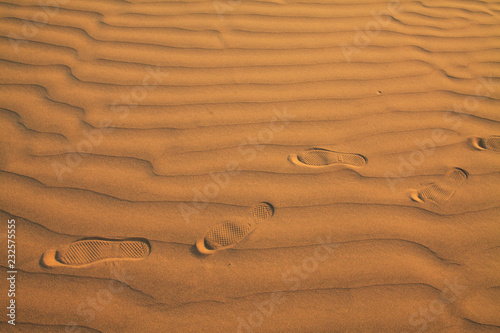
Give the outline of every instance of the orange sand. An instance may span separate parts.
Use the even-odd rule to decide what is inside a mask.
[[[0,5],[0,202],[2,271],[0,332],[435,332],[500,332],[500,221],[499,217],[500,151],[500,2],[493,0],[436,0],[389,2],[378,0],[263,1],[73,0],[1,0]],[[16,219],[17,314],[15,327],[7,323],[6,227],[8,219]],[[252,225],[251,234],[228,235],[235,243],[210,255],[201,255],[194,244],[206,235],[223,242],[209,231],[229,220],[233,232],[248,232],[233,225]],[[254,224],[255,206],[261,202],[272,204],[274,215]]]

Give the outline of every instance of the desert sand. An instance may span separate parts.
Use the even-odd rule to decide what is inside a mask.
[[[421,1],[341,0],[172,1],[156,0],[1,0],[0,5],[0,157],[1,278],[1,332],[447,332],[500,332],[500,2],[493,0],[425,0]],[[16,296],[8,298],[7,223],[13,219],[16,232]],[[16,301],[15,327],[6,316],[10,298]]]

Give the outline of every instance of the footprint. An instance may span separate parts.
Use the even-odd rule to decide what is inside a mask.
[[[228,221],[223,223],[218,224],[210,229],[203,238],[201,238],[197,241],[196,246],[199,252],[205,254],[212,254],[220,250],[231,248],[242,240],[255,230],[255,223],[250,223],[240,224]]]
[[[83,267],[96,262],[106,260],[133,260],[142,259],[148,256],[151,250],[149,243],[145,240],[130,239],[124,240],[111,240],[94,238],[96,239],[88,239],[77,241],[62,247],[56,250],[50,249],[44,252],[41,261],[44,266],[49,267]]]
[[[197,240],[196,245],[199,252],[203,254],[212,254],[220,250],[231,248],[240,242],[256,229],[257,225],[261,222],[272,217],[274,214],[274,208],[270,203],[262,202],[252,207],[252,212],[253,222],[239,223],[229,221],[218,224],[208,230],[204,237]]]
[[[270,204],[266,202],[261,202],[253,207],[252,210],[252,214],[253,218],[256,223],[259,223],[273,216],[274,214],[274,207]]]
[[[311,167],[323,167],[331,165],[339,164],[352,166],[357,167],[363,166],[368,162],[364,156],[357,154],[336,152],[325,149],[314,148],[302,152],[298,154],[293,154],[289,155],[289,160],[293,163],[297,165]]]
[[[484,138],[474,137],[470,138],[470,141],[473,147],[480,150],[489,150],[495,152],[500,152],[500,136],[491,136],[489,137]]]
[[[418,191],[414,191],[411,195],[412,200],[419,202],[426,202],[428,201],[436,203],[442,203],[448,201],[453,195],[459,187],[463,185],[468,177],[468,173],[464,170],[457,168],[455,168],[448,171],[445,176],[441,181],[430,184]]]

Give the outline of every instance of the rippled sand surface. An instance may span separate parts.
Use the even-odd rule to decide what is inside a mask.
[[[68,0],[1,0],[0,7],[0,216],[3,227],[9,219],[16,219],[17,313],[15,328],[2,313],[0,332],[375,332],[500,332],[500,78],[500,2],[492,0],[381,1],[377,0],[254,1]],[[7,284],[2,276],[1,304],[7,304]],[[8,270],[5,254],[1,261],[3,277]]]

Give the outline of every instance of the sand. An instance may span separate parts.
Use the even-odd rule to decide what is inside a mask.
[[[2,276],[0,332],[500,332],[500,125],[500,2],[492,0],[387,1],[373,0],[263,1],[61,0],[1,0],[0,5],[0,216],[2,223]],[[7,314],[7,222],[13,218],[16,226],[16,326],[9,324]]]

